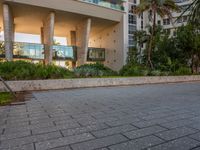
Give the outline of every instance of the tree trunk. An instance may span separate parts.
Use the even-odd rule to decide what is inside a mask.
[[[139,62],[141,65],[142,59],[142,45],[143,43],[138,44],[140,45],[139,48]]]
[[[152,48],[153,40],[153,36],[151,35],[149,44],[147,54],[147,63],[150,68],[153,69],[153,65],[151,59]]]
[[[147,63],[152,70],[154,68],[153,65],[151,58],[152,55],[153,43],[155,35],[156,25],[156,12],[154,8],[153,11],[153,22],[152,29],[150,37],[150,40],[148,48],[147,57]]]
[[[197,73],[200,73],[199,70],[200,72],[199,68],[200,70],[200,54],[196,55],[198,56],[197,68],[196,69]]]
[[[195,56],[196,55],[192,54],[191,67],[193,75],[194,74],[196,70],[195,67]]]

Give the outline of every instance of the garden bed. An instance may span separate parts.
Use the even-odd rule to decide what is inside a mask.
[[[11,94],[7,92],[4,92],[0,93],[0,105],[4,105],[9,104],[13,101],[13,97],[12,94]]]

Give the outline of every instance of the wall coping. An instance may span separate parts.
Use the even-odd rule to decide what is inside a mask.
[[[121,86],[136,85],[149,84],[170,83],[187,82],[191,82],[200,81],[200,75],[194,75],[190,76],[166,76],[136,77],[131,77],[103,78],[88,78],[68,79],[60,79],[40,80],[28,80],[10,81],[6,81],[13,91],[17,92],[28,91],[52,90],[64,89],[81,88],[97,87],[114,86]],[[0,84],[0,92],[7,91],[1,81]]]

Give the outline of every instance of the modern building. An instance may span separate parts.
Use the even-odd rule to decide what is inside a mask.
[[[163,18],[161,18],[158,14],[156,18],[157,25],[161,25],[163,29],[171,35],[173,35],[172,36],[176,34],[176,29],[181,26],[184,25],[186,25],[188,21],[190,10],[186,11],[181,18],[180,16],[189,6],[192,2],[194,0],[174,0],[176,4],[180,7],[180,11],[178,12],[172,12],[172,19],[168,18],[167,16]],[[146,30],[146,27],[153,22],[150,21],[152,21],[151,12],[145,12],[141,15],[136,15],[132,12],[131,11],[131,15],[136,16],[133,18],[136,18],[136,30]],[[130,5],[129,8],[132,7],[130,10],[133,10],[136,4],[137,6],[140,2],[140,0],[129,0]],[[130,46],[132,45],[130,44],[129,44]],[[130,20],[129,23],[131,22]],[[130,28],[129,31],[130,33]]]
[[[172,36],[176,35],[176,31],[178,27],[182,26],[187,24],[189,17],[190,10],[186,11],[186,12],[185,11],[193,1],[194,0],[175,0],[176,4],[180,6],[180,11],[178,12],[173,12],[172,14],[172,18],[173,16],[171,23],[169,18],[166,18],[158,20],[158,24],[160,23],[167,32]],[[181,17],[179,16],[184,12],[186,13],[182,14],[184,15]]]
[[[0,57],[9,61],[21,59],[27,59],[36,62],[42,61],[47,64],[54,63],[71,68],[82,65],[86,63],[92,63],[98,61],[115,70],[119,70],[126,62],[128,48],[136,45],[134,40],[133,33],[138,30],[146,30],[146,26],[152,22],[149,18],[150,12],[145,12],[141,15],[136,15],[133,11],[136,6],[140,4],[140,0],[0,0],[0,33],[2,34],[5,47],[5,51],[0,50]],[[178,12],[173,12],[173,19],[172,23],[168,18],[163,18],[157,17],[157,24],[162,25],[164,29],[172,35],[176,34],[176,28],[186,23],[188,18],[189,11],[185,13],[183,17],[177,20],[177,18],[188,6],[193,0],[175,0],[176,3],[181,6],[182,11]],[[30,36],[27,36],[30,42],[29,43],[25,37],[25,41],[19,42],[16,39],[16,35],[22,33],[26,35],[39,36],[39,42],[32,42]],[[59,44],[53,41],[55,37],[59,37],[65,40],[65,44]]]
[[[69,67],[79,66],[86,63],[90,63],[96,61],[100,61],[107,66],[115,70],[118,70],[125,64],[128,45],[127,40],[128,30],[126,26],[128,20],[126,14],[126,2],[117,0],[0,0],[0,27],[3,38],[4,46],[5,51],[0,51],[1,58],[10,61],[17,59],[26,59],[37,62],[42,60],[46,65],[53,62],[59,64],[66,65]],[[18,33],[20,33],[40,36],[40,41],[36,43],[32,42],[18,42],[15,40]],[[54,42],[54,36],[65,38],[67,43],[65,45],[61,45]],[[30,39],[30,36],[26,37]]]

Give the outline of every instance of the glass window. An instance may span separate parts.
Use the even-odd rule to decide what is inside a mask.
[[[129,34],[133,34],[136,30],[136,25],[129,25]]]
[[[187,22],[188,20],[188,16],[183,16],[183,22]]]
[[[87,60],[90,61],[105,61],[105,49],[101,48],[88,48],[88,53]]]
[[[170,19],[168,17],[167,19],[163,19],[163,25],[170,25]]]
[[[131,14],[129,14],[129,24],[136,24],[136,16]]]

